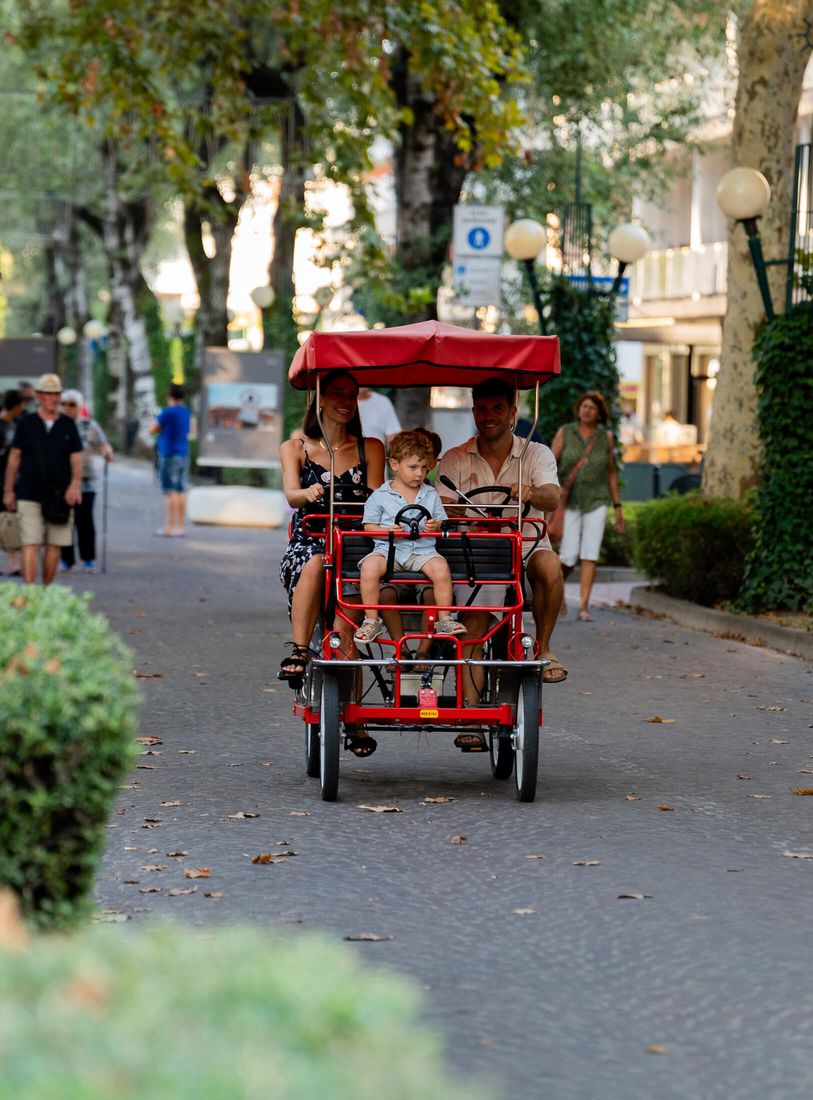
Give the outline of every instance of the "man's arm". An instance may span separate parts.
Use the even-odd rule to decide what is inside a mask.
[[[65,494],[65,500],[70,505],[77,505],[81,503],[82,493],[81,487],[83,464],[82,450],[71,453],[70,457],[71,477],[71,482]]]
[[[20,464],[21,452],[19,448],[12,446],[9,451],[5,474],[5,478],[3,496],[3,503],[5,508],[9,511],[16,511],[16,496],[14,488]]]

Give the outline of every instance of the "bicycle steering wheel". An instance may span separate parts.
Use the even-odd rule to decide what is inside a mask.
[[[406,523],[409,527],[409,535],[412,540],[419,538],[419,526],[422,519],[431,520],[432,515],[424,506],[416,504],[406,506],[399,511],[395,517],[394,524]],[[418,513],[411,517],[409,513]]]
[[[484,486],[472,489],[466,494],[469,498],[473,498],[481,494],[490,493],[503,493],[503,499],[499,504],[493,507],[503,508],[509,505],[511,498],[511,492],[510,487],[498,485]],[[522,513],[522,517],[525,518],[530,510],[531,506],[530,501],[526,501],[523,507]]]

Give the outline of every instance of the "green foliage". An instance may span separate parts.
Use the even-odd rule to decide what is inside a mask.
[[[607,517],[599,561],[600,565],[620,567],[632,567],[634,563],[634,555],[635,537],[638,515],[643,504],[639,502],[623,502],[622,511],[625,522],[625,531],[620,534],[615,530],[614,521],[614,511],[611,507]]]
[[[542,439],[550,442],[559,426],[575,419],[573,404],[584,391],[597,390],[605,397],[612,414],[611,431],[616,428],[619,378],[615,357],[614,309],[616,303],[607,296],[586,293],[576,288],[565,278],[553,276],[544,295],[551,309],[547,323],[548,333],[559,335],[562,367],[561,375],[545,385],[541,392],[539,433]]]
[[[166,337],[159,305],[155,297],[148,289],[144,288],[138,297],[138,308],[144,319],[155,387],[156,403],[159,407],[164,407],[167,402],[168,388],[171,382],[173,371],[169,343]]]
[[[10,886],[19,896],[26,916],[42,925],[64,925],[83,916],[105,839],[105,823],[121,779],[133,762],[138,695],[130,671],[130,656],[101,616],[88,613],[88,597],[80,598],[62,587],[38,588],[0,584],[0,798],[0,885]]]
[[[705,499],[696,492],[683,495],[674,494],[642,504],[638,512],[635,533],[635,565],[640,572],[660,582],[665,594],[709,606],[734,599],[741,588],[747,552],[752,542],[753,509],[750,500]]]
[[[223,929],[205,935],[167,926],[123,935],[120,929],[98,927],[67,939],[41,939],[29,951],[3,956],[0,971],[0,1046],[4,1051],[0,1100],[111,1100],[269,1100],[380,1100],[476,1100],[484,1094],[454,1082],[442,1067],[438,1032],[418,1022],[419,997],[412,983],[390,973],[363,968],[350,951],[313,934],[288,940],[251,927]]]
[[[107,354],[106,348],[97,346],[93,352],[92,376],[93,394],[93,406],[95,418],[103,428],[107,428],[109,417],[109,407],[110,377],[108,369]]]
[[[764,464],[755,502],[755,539],[747,561],[744,587],[738,606],[747,611],[774,610],[794,610],[813,611],[813,514],[810,489],[813,466],[813,371],[813,303],[806,302],[763,326],[754,344],[758,398],[757,412]]]

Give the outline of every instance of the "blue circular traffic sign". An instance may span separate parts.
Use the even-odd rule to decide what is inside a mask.
[[[479,251],[487,248],[490,242],[491,236],[488,230],[484,227],[480,226],[476,226],[469,230],[467,237],[467,242],[472,249]]]

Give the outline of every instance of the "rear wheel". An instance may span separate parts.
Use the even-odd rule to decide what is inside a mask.
[[[514,767],[515,753],[510,737],[499,737],[493,730],[489,735],[489,745],[492,774],[497,780],[506,780],[510,778]]]
[[[320,725],[308,723],[305,727],[306,735],[306,774],[311,778],[318,778],[320,775]]]
[[[516,710],[516,723],[513,739],[516,765],[515,770],[517,797],[519,801],[530,802],[534,800],[537,786],[539,735],[539,708],[540,700],[539,681],[536,673],[524,673],[521,678],[518,692]]]
[[[340,743],[339,700],[339,676],[325,668],[322,678],[319,735],[319,772],[321,784],[321,798],[326,801],[336,801],[338,787]]]

